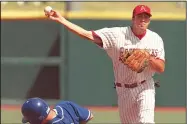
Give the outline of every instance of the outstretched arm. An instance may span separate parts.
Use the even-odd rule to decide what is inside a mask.
[[[46,13],[45,11],[45,15],[50,19],[58,22],[62,24],[69,30],[83,38],[87,39],[97,44],[102,44],[102,40],[94,35],[93,35],[92,31],[88,31],[79,26],[74,24],[67,20],[58,12],[54,10],[50,10],[52,11],[50,13]]]

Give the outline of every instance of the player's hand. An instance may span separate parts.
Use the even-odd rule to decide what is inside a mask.
[[[64,19],[64,16],[63,18],[61,14],[60,13],[60,12],[54,10],[51,10],[51,12],[47,13],[45,11],[45,15],[50,19],[56,21],[60,21]]]

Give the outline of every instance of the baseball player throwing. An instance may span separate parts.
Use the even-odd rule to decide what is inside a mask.
[[[155,73],[160,73],[164,72],[165,66],[165,54],[163,41],[161,37],[156,33],[148,29],[150,21],[152,15],[149,7],[145,5],[139,5],[134,8],[132,16],[132,25],[125,27],[119,27],[105,28],[94,31],[88,31],[74,24],[67,20],[63,17],[57,11],[53,10],[49,13],[45,13],[48,18],[52,20],[56,21],[64,25],[68,29],[81,37],[85,38],[91,41],[96,44],[101,48],[105,50],[108,55],[112,60],[115,79],[115,84],[118,97],[118,103],[121,123],[154,123],[155,94],[155,90],[154,81],[152,77]]]
[[[90,120],[93,118],[91,111],[78,105],[77,104],[70,101],[62,101],[55,105],[53,109],[50,109],[49,106],[43,99],[39,98],[31,98],[27,100],[26,100],[22,106],[21,111],[23,115],[22,122],[22,123],[26,123],[28,122],[31,124],[85,124]]]

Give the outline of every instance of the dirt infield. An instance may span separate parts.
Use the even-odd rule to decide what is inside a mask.
[[[92,110],[103,111],[117,111],[118,109],[118,107],[104,106],[86,106],[84,107],[88,108]],[[156,106],[155,111],[168,111],[166,112],[171,111],[185,112],[186,110],[186,108],[184,107],[157,107]],[[1,110],[17,110],[21,108],[21,106],[19,105],[1,105]],[[52,105],[51,107],[53,107]]]

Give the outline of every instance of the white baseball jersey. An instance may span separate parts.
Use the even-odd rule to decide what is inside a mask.
[[[138,74],[130,69],[120,61],[119,62],[120,53],[125,52],[125,50],[129,50],[135,48],[139,48],[146,49],[150,50],[150,53],[163,60],[165,60],[165,55],[163,42],[160,36],[156,33],[147,29],[145,36],[140,40],[137,38],[131,30],[131,29],[130,25],[129,27],[119,27],[109,28],[105,28],[95,31],[96,34],[99,35],[102,40],[103,44],[103,47],[106,51],[109,56],[112,60],[113,64],[113,68],[115,77],[115,81],[121,83],[131,83],[138,82],[149,79],[153,76],[155,72],[153,72],[150,68],[146,68],[143,72]]]
[[[124,124],[127,123],[154,123],[154,117],[155,97],[155,93],[154,82],[152,76],[156,73],[152,71],[150,67],[147,67],[143,72],[139,73],[134,72],[125,65],[120,61],[120,55],[129,50],[131,50],[135,48],[145,49],[149,50],[150,54],[154,55],[155,57],[165,61],[165,57],[164,46],[162,39],[158,34],[148,29],[147,30],[145,36],[141,39],[135,36],[131,29],[130,25],[129,27],[123,27],[105,28],[98,30],[94,31],[102,40],[103,44],[103,48],[107,53],[112,60],[113,64],[113,68],[114,72],[115,82],[128,84],[140,82],[144,80],[147,82],[135,88],[130,88],[116,87],[118,98],[118,103],[121,122]]]

